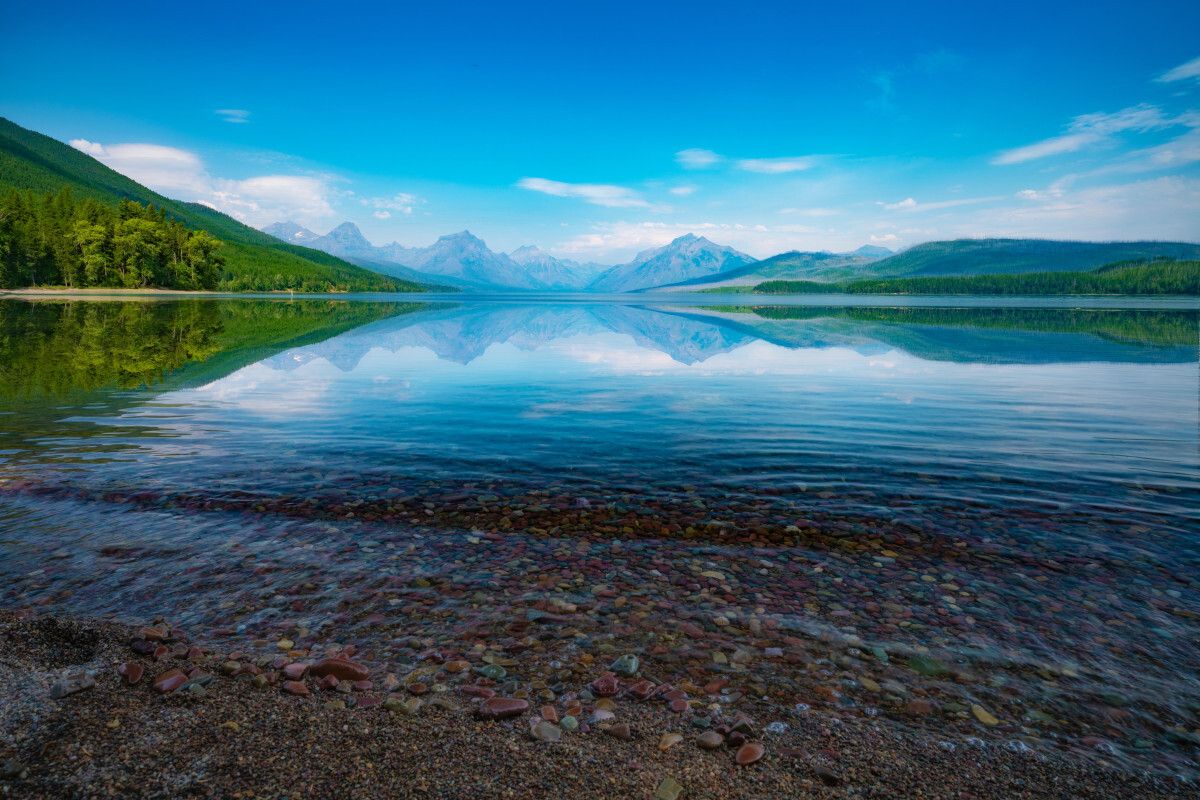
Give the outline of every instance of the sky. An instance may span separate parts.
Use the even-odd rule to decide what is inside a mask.
[[[611,2],[382,4],[237,3],[169,4],[128,1],[117,4],[5,3],[0,31],[0,115],[73,145],[164,195],[207,203],[256,227],[290,219],[321,233],[349,219],[376,244],[428,245],[439,236],[468,228],[498,251],[533,243],[559,256],[612,264],[690,231],[760,258],[790,249],[843,251],[871,243],[896,249],[947,237],[1008,236],[1105,240],[1160,239],[1200,241],[1200,8],[1196,2],[835,3]]]

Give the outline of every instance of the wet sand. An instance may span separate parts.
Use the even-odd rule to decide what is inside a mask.
[[[882,719],[854,717],[816,709],[789,718],[781,734],[764,730],[770,709],[746,697],[737,710],[754,720],[743,728],[766,749],[760,762],[738,767],[731,746],[709,751],[698,748],[696,719],[712,718],[705,702],[697,702],[687,714],[672,713],[659,697],[643,701],[621,694],[611,700],[613,718],[548,743],[529,734],[538,705],[510,720],[481,720],[461,685],[489,683],[470,671],[453,674],[445,663],[435,683],[417,697],[403,687],[388,693],[386,676],[371,674],[372,688],[348,693],[319,690],[316,678],[306,677],[307,696],[292,696],[246,673],[230,676],[229,657],[237,654],[242,665],[265,664],[259,675],[273,677],[279,660],[312,662],[318,652],[296,658],[267,650],[261,654],[216,652],[180,641],[150,642],[171,651],[159,656],[137,654],[129,643],[141,640],[138,628],[59,617],[4,613],[0,625],[0,794],[12,797],[500,797],[669,798],[673,781],[684,798],[820,797],[1031,798],[1195,797],[1195,786],[1172,779],[1106,769],[1050,754],[1029,752],[986,737],[951,748],[934,735],[899,728]],[[178,667],[194,674],[205,689],[159,693],[151,686],[156,677]],[[421,702],[415,713],[367,705],[387,697]],[[119,664],[141,663],[146,674],[132,687],[118,672]],[[55,685],[77,685],[90,672],[96,685],[56,699]],[[682,740],[663,752],[658,743],[665,732],[680,732]],[[628,740],[602,729],[623,723],[631,728]],[[582,700],[584,720],[604,701]],[[569,693],[556,703],[560,710],[571,703]],[[160,625],[170,640],[180,635]]]

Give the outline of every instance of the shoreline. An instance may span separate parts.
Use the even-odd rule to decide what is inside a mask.
[[[79,618],[0,612],[0,686],[7,699],[0,709],[0,795],[14,797],[134,796],[139,797],[379,796],[468,798],[584,796],[602,798],[914,797],[1038,798],[1191,797],[1195,786],[1181,780],[1104,768],[990,739],[956,744],[873,720],[807,710],[767,729],[759,704],[745,706],[750,719],[716,713],[697,699],[686,713],[674,713],[661,698],[635,699],[639,676],[620,679],[621,689],[610,699],[591,697],[588,674],[555,701],[530,700],[530,708],[505,720],[482,719],[475,694],[487,694],[497,682],[477,676],[486,664],[479,652],[427,654],[428,684],[399,683],[375,669],[370,655],[344,643],[304,651],[294,642],[262,643],[261,649],[233,652],[199,646],[161,622],[146,629]],[[281,690],[284,664],[315,664],[332,654],[370,672],[369,682],[327,692],[311,674]],[[531,736],[532,720],[572,711],[585,723],[576,732]],[[733,730],[715,750],[704,750],[697,742],[709,718]],[[737,765],[742,732],[766,751],[756,763]],[[164,694],[151,685],[171,669],[190,674],[186,684]],[[121,673],[119,667],[138,664],[144,674],[133,686]]]

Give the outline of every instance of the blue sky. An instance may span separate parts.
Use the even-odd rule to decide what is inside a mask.
[[[308,6],[302,3],[121,4],[9,4],[0,38],[0,115],[75,145],[166,195],[207,202],[256,226],[291,218],[320,232],[351,219],[376,243],[427,244],[439,235],[468,228],[499,250],[530,243],[583,260],[616,261],[690,231],[761,257],[787,249],[849,249],[868,242],[899,248],[930,239],[992,235],[1103,239],[1165,238],[1200,241],[1200,6],[1187,2],[1004,3],[845,3],[808,9],[797,3],[470,3]]]

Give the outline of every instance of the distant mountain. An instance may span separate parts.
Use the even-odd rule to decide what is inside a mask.
[[[606,292],[624,292],[659,287],[716,274],[754,262],[753,258],[729,247],[715,244],[704,237],[687,234],[662,247],[641,252],[629,263],[615,266],[600,274],[588,287],[591,291]]]
[[[559,259],[532,245],[526,245],[511,252],[508,257],[525,268],[531,279],[537,281],[547,288],[555,289],[576,290],[584,288],[609,266],[592,263],[581,263],[568,259]]]
[[[322,237],[293,222],[278,222],[264,228],[265,232],[285,241],[298,242],[387,274],[411,280],[440,283],[457,287],[483,289],[580,290],[606,267],[559,259],[532,246],[520,247],[511,254],[495,253],[480,239],[467,231],[440,237],[433,245],[425,248],[409,248],[395,242],[380,246],[372,245],[353,222],[344,222]]]
[[[320,238],[318,234],[294,222],[277,222],[261,230],[266,233],[283,241],[311,247],[310,243]]]
[[[791,251],[712,275],[680,282],[664,288],[693,290],[723,286],[753,285],[768,280],[811,280],[828,271],[835,269],[862,267],[869,264],[885,255],[892,255],[892,251],[880,247],[865,246],[849,253],[834,253],[826,251]]]
[[[223,241],[221,253],[226,262],[220,286],[229,291],[286,289],[372,291],[420,291],[423,287],[395,280],[367,270],[329,254],[300,245],[297,240],[270,236],[207,206],[170,199],[139,184],[71,146],[0,118],[0,190],[12,189],[45,193],[68,188],[78,197],[91,198],[110,205],[126,198],[158,208],[192,230],[205,230]]]
[[[1200,244],[1150,241],[1134,242],[1089,242],[1028,239],[962,239],[924,243],[846,274],[828,274],[821,277],[825,281],[851,278],[997,274],[1039,272],[1084,271],[1121,261],[1144,261],[1160,257],[1184,260],[1200,259]]]

